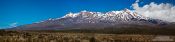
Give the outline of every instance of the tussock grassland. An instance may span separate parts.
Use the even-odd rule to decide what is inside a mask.
[[[175,38],[175,36],[171,35],[158,35],[142,34],[118,34],[102,33],[98,33],[86,32],[88,33],[84,32],[65,32],[61,31],[63,32],[59,31],[9,31],[1,30],[0,33],[0,42],[154,42],[154,41],[153,40],[153,39],[157,39],[157,41],[155,41],[155,42],[159,42],[159,38],[160,40],[166,38],[164,39],[168,39],[169,40],[164,40],[164,42],[171,42],[175,42],[174,40]],[[159,37],[156,36],[161,36]]]

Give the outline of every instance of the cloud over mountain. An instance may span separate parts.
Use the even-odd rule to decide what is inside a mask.
[[[16,27],[18,23],[16,22],[9,24],[10,27]]]
[[[171,22],[175,22],[175,18],[174,20],[175,16],[175,6],[172,5],[168,3],[155,4],[157,3],[152,2],[149,4],[142,6],[144,7],[139,7],[139,3],[138,5],[139,0],[138,0],[133,4],[132,4],[134,11],[138,12],[137,13],[142,15],[148,17],[156,19],[159,19]]]

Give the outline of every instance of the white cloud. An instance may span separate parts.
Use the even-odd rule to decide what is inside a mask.
[[[172,4],[166,3],[157,4],[153,2],[152,2],[149,4],[142,6],[144,7],[139,7],[138,2],[140,1],[138,0],[133,4],[132,5],[132,6],[135,10],[136,12],[146,17],[154,18],[155,19],[159,19],[171,22],[175,22],[175,6],[170,5]]]
[[[136,0],[136,3],[140,2],[138,1],[140,0]]]
[[[18,23],[16,22],[9,24],[10,27],[16,27]]]

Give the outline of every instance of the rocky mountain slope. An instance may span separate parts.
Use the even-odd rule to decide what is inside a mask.
[[[147,17],[145,17],[141,14],[139,14],[133,11],[126,9],[119,11],[110,11],[105,13],[97,12],[82,11],[78,13],[71,13],[67,14],[64,16],[60,18],[54,19],[50,19],[43,21],[38,22],[31,24],[19,26],[13,28],[11,29],[20,30],[53,30],[68,29],[98,29],[111,27],[120,28],[127,27],[125,28],[136,27],[141,27],[139,28],[146,27],[157,28],[161,26],[163,26],[169,24],[169,22],[163,21],[158,19],[154,19]]]

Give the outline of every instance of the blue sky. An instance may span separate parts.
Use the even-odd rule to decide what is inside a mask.
[[[83,10],[91,11],[106,12],[114,10],[121,10],[125,8],[132,9],[131,6],[135,1],[136,0],[0,0],[0,28],[6,28],[12,26],[30,24],[34,22],[45,20],[47,20],[49,18],[57,18],[61,17],[70,12],[79,12]],[[175,1],[173,0],[157,0],[159,1],[153,0],[140,0],[139,5],[142,6],[146,4],[150,4],[148,3],[153,2],[160,4],[161,3],[169,3],[173,5],[175,4]]]

